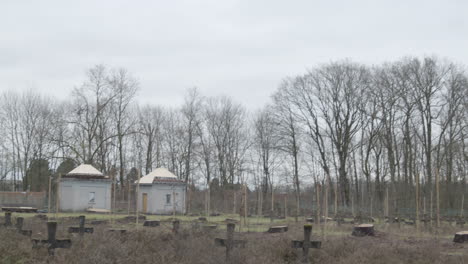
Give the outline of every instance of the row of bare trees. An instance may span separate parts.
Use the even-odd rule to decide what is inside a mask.
[[[316,183],[325,185],[333,195],[335,202],[348,208],[354,202],[361,207],[370,208],[373,198],[376,204],[383,204],[386,188],[390,190],[390,213],[398,214],[400,209],[414,204],[412,192],[417,184],[422,186],[422,196],[429,198],[435,191],[434,183],[436,175],[440,175],[440,180],[446,188],[444,198],[445,208],[453,208],[455,200],[464,194],[468,162],[467,135],[468,102],[466,97],[468,90],[467,75],[462,66],[434,58],[406,58],[399,61],[372,68],[347,61],[327,64],[313,69],[302,75],[286,79],[275,95],[275,104],[287,105],[286,115],[290,113],[301,129],[308,159],[321,166],[322,177],[315,177]]]
[[[245,184],[256,193],[255,213],[273,212],[278,203],[274,201],[274,192],[294,192],[296,214],[309,207],[325,211],[324,203],[333,205],[335,212],[349,208],[363,210],[388,208],[386,214],[397,214],[434,195],[437,185],[441,185],[441,206],[446,209],[455,209],[466,190],[466,175],[468,171],[468,76],[464,68],[449,61],[431,57],[405,58],[395,62],[371,67],[345,60],[315,67],[304,74],[285,78],[271,97],[270,103],[255,111],[250,111],[229,97],[205,97],[195,88],[187,90],[182,105],[171,107],[138,104],[136,100],[139,84],[136,78],[125,69],[112,69],[99,65],[88,70],[85,81],[73,90],[69,99],[60,101],[31,91],[21,93],[3,92],[1,104],[0,175],[3,189],[40,191],[46,185],[37,183],[48,179],[39,174],[54,173],[62,162],[89,163],[115,178],[121,191],[136,178],[135,167],[146,173],[157,167],[166,167],[188,183],[192,192],[201,189],[222,191],[227,189],[239,192],[240,197]],[[313,200],[301,201],[306,185],[315,192]],[[208,204],[212,196],[208,190],[204,210],[213,210]],[[416,186],[421,186],[421,201],[413,195]],[[236,211],[236,198],[231,205]]]

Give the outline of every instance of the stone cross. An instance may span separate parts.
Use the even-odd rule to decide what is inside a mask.
[[[7,227],[11,226],[12,225],[11,218],[11,212],[5,212],[5,221],[4,226]]]
[[[17,218],[16,219],[16,226],[18,233],[23,234],[21,235],[29,236],[29,238],[32,234],[32,230],[23,230],[24,217],[19,217]]]
[[[227,226],[227,239],[215,238],[215,243],[217,246],[221,246],[226,247],[226,261],[229,261],[232,249],[235,247],[240,247],[244,248],[247,241],[243,240],[233,240],[234,236],[235,224],[233,223],[228,223]]]
[[[303,241],[293,240],[292,243],[292,248],[302,248],[303,253],[302,256],[302,262],[305,263],[309,263],[309,256],[308,256],[310,247],[311,248],[321,248],[321,241],[312,241],[310,240],[312,229],[312,225],[308,224],[304,225],[304,239]]]
[[[86,233],[92,233],[94,232],[94,228],[89,228],[85,227],[85,216],[79,216],[79,227],[69,227],[68,232],[71,233],[77,233],[81,236],[85,235],[83,234]]]
[[[48,238],[45,240],[38,239],[34,239],[32,240],[33,244],[33,248],[37,247],[41,245],[47,245],[48,247],[48,252],[50,256],[54,255],[54,249],[59,248],[70,248],[72,243],[70,239],[58,240],[57,238],[56,240],[57,222],[47,222]]]

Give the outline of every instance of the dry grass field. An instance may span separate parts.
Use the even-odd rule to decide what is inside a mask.
[[[46,248],[34,249],[29,237],[20,235],[13,229],[0,228],[0,263],[116,263],[225,263],[225,248],[216,247],[214,241],[216,237],[226,237],[224,221],[228,216],[221,216],[208,219],[211,224],[218,224],[218,229],[210,231],[193,230],[193,224],[196,217],[178,217],[181,221],[181,230],[177,236],[171,232],[171,223],[169,217],[152,216],[148,218],[161,220],[161,226],[152,228],[140,226],[136,229],[134,224],[121,221],[122,216],[114,217],[114,223],[94,225],[95,230],[94,234],[85,234],[83,240],[77,235],[66,232],[68,227],[78,225],[77,214],[62,214],[58,220],[58,238],[72,238],[72,245],[71,249],[57,249],[54,256],[48,256]],[[385,263],[468,263],[468,244],[456,244],[452,242],[453,236],[460,228],[444,223],[443,227],[438,230],[438,234],[425,230],[417,232],[414,226],[379,223],[375,224],[377,234],[373,237],[351,237],[352,225],[337,226],[335,222],[329,222],[324,230],[315,224],[313,228],[312,240],[322,240],[322,249],[311,249],[310,263],[344,263],[348,264]],[[291,248],[291,239],[302,240],[304,220],[296,223],[291,219],[274,221],[273,225],[284,224],[289,225],[289,232],[270,234],[265,232],[270,224],[270,219],[258,218],[250,218],[249,228],[243,227],[242,233],[236,228],[235,239],[247,240],[247,247],[235,249],[232,253],[230,263],[296,263],[300,260],[301,250]],[[25,222],[24,229],[33,229],[33,238],[46,238],[46,221],[25,214]],[[127,234],[110,233],[106,230],[110,227],[124,228],[128,230]],[[88,215],[86,225],[91,226],[92,219],[108,219],[110,216]],[[13,214],[13,224],[16,216],[20,214]],[[2,216],[0,223],[5,222]]]

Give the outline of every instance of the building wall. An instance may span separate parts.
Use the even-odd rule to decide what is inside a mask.
[[[0,192],[0,207],[19,207],[17,206],[33,207],[41,209],[47,206],[46,196],[46,192]]]
[[[111,208],[111,185],[110,181],[106,181],[67,179],[61,181],[60,188],[60,193],[59,206],[61,211],[84,211],[89,208],[105,209],[110,210]],[[89,201],[91,191],[94,192],[94,203]]]
[[[143,198],[143,193],[147,193],[148,197],[147,208],[147,213],[154,214],[172,214],[175,206],[176,213],[185,213],[186,209],[186,189],[185,185],[175,185],[173,186],[169,184],[154,184],[150,185],[141,185],[140,188],[138,198],[138,208],[141,213],[142,211],[143,203],[142,196]],[[171,199],[170,203],[166,203],[166,195],[171,195]]]

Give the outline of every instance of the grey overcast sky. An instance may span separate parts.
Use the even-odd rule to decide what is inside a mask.
[[[138,96],[140,102],[172,106],[181,104],[186,89],[197,85],[205,96],[228,95],[252,109],[263,106],[284,77],[302,73],[307,69],[319,64],[346,58],[362,63],[376,64],[410,55],[416,56],[435,55],[468,65],[468,0],[394,0],[390,1],[368,0],[327,1],[223,0],[157,1],[81,0],[77,1],[51,0],[0,0],[0,87],[2,91],[35,89],[62,99],[69,96],[72,88],[83,83],[85,70],[96,64],[128,68],[139,80],[142,86]]]

